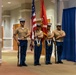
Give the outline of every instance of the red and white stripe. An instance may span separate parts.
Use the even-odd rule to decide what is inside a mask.
[[[32,16],[32,39],[34,39],[34,31],[35,31],[37,26],[36,21],[36,16],[35,11]]]

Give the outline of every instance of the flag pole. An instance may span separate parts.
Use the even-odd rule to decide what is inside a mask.
[[[48,24],[47,20],[46,11],[44,3],[44,0],[40,0],[41,2],[41,19],[42,25],[42,29],[44,36],[42,43],[42,53],[44,56],[46,52],[45,51],[45,38],[47,35],[47,24]]]

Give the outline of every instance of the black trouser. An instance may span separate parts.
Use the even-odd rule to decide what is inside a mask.
[[[36,41],[33,43],[35,43],[34,54],[34,64],[39,64],[39,61],[42,49],[42,42],[40,40],[40,46],[38,46]]]
[[[19,40],[20,44],[18,47],[18,64],[21,65],[25,64],[26,57],[27,45],[27,40]]]
[[[63,50],[63,42],[56,42],[57,50],[56,55],[57,61],[55,62],[61,62],[61,58]]]
[[[51,61],[52,49],[53,44],[52,41],[50,46],[49,47],[47,41],[45,41],[46,49],[46,58],[45,63],[47,64],[51,62],[50,59]]]

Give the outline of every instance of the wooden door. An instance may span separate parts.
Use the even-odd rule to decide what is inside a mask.
[[[3,34],[4,34],[3,30],[3,26],[0,26],[0,29],[1,37],[0,37],[2,40],[1,44],[1,48],[3,48]]]
[[[13,50],[18,50],[17,42],[13,39]],[[21,24],[19,24],[14,24],[13,27],[13,34],[14,32],[20,25]]]

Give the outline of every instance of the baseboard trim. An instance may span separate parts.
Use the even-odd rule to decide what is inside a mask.
[[[2,50],[13,50],[13,47],[3,47]]]

